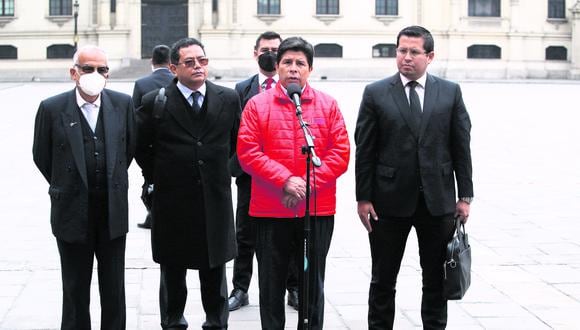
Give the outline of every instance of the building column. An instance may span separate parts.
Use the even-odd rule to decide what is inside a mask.
[[[98,6],[98,14],[97,18],[98,30],[107,30],[111,29],[110,20],[110,0],[100,0]]]
[[[580,48],[580,0],[577,0],[575,4],[570,8],[571,16],[571,26],[572,44],[569,50],[570,52],[571,69],[570,72],[570,79],[580,79],[580,51],[578,51]]]

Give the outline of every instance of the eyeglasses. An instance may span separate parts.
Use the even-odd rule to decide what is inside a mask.
[[[186,67],[191,68],[195,67],[195,63],[197,62],[201,66],[207,66],[209,62],[209,59],[205,57],[196,57],[198,58],[194,58],[186,59],[185,61],[177,63],[177,64],[181,64],[185,66]]]
[[[428,54],[428,52],[425,52],[417,49],[397,48],[396,50],[398,55],[405,57],[408,53],[409,54],[411,58],[415,58],[420,55],[424,54]]]
[[[83,65],[75,64],[76,67],[80,68],[80,70],[84,73],[89,74],[94,72],[95,70],[96,69],[99,74],[103,75],[108,73],[109,71],[109,67],[105,66],[95,67],[88,65]]]

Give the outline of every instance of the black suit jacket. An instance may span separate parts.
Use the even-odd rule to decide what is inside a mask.
[[[73,243],[86,241],[88,233],[88,183],[81,122],[82,118],[76,100],[75,89],[49,98],[40,103],[36,117],[33,147],[33,157],[36,165],[50,185],[49,190],[51,201],[51,222],[53,234],[59,239]],[[128,95],[105,89],[101,94],[101,108],[105,139],[108,199],[108,216],[110,240],[126,234],[128,230],[128,177],[127,170],[133,157],[135,145],[134,112],[132,101]]]
[[[228,168],[228,160],[234,152],[240,113],[240,105],[238,96],[233,90],[206,81],[207,88],[204,103],[207,113],[199,135],[194,133],[191,117],[183,96],[177,87],[176,80],[166,88],[167,103],[160,120],[155,120],[152,116],[154,101],[157,91],[153,91],[145,95],[142,108],[137,111],[138,133],[138,143],[136,159],[143,171],[146,181],[154,184],[152,237],[153,257],[156,262],[194,268],[203,268],[205,259],[209,259],[209,267],[221,265],[235,257],[236,251],[231,189],[231,177]],[[199,184],[195,175],[195,167],[199,167],[200,180],[203,197],[196,195],[194,187]],[[201,239],[207,240],[207,249],[193,249],[192,245]],[[202,199],[205,216],[191,201]],[[205,229],[197,225],[200,221],[204,221]]]
[[[249,100],[260,92],[259,83],[259,78],[257,74],[235,85],[235,90],[238,94],[241,104],[242,110]],[[244,175],[248,175],[242,170],[236,153],[230,160],[230,165],[229,165],[232,176],[238,178]]]
[[[463,101],[459,85],[431,75],[427,75],[422,118],[420,127],[414,127],[406,95],[399,74],[393,76],[376,82],[366,86],[361,103],[355,132],[356,152],[356,189],[357,201],[371,201],[379,217],[393,216],[398,217],[410,216],[414,213],[420,190],[424,193],[425,201],[430,213],[435,216],[454,213],[456,200],[454,174],[460,197],[473,197],[472,170],[470,147],[470,135],[471,123]]]
[[[171,83],[174,77],[173,73],[167,68],[162,68],[154,71],[148,75],[139,79],[135,81],[132,98],[135,108],[138,108],[142,103],[142,97],[150,91],[164,87]]]

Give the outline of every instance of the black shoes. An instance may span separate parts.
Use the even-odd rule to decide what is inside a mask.
[[[293,289],[289,289],[288,292],[287,300],[287,304],[292,307],[296,310],[298,311],[299,309],[299,301],[298,290]]]
[[[230,295],[228,302],[229,311],[234,311],[239,309],[244,306],[248,306],[249,302],[248,294],[238,289],[234,289]],[[293,308],[298,311],[299,309],[299,301],[298,290],[290,289],[288,292],[287,300],[287,304]]]
[[[248,294],[238,289],[234,289],[231,294],[229,298],[228,303],[229,311],[234,311],[240,308],[249,304]]]
[[[143,223],[139,223],[136,225],[140,228],[147,229],[151,229],[151,215],[152,214],[148,213],[146,218],[144,222]]]

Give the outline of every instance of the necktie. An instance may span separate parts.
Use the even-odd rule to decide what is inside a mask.
[[[264,86],[265,90],[267,90],[271,89],[275,82],[273,81],[275,80],[271,78],[267,78],[264,82]]]
[[[410,88],[409,95],[409,101],[411,112],[412,115],[415,121],[415,125],[416,124],[418,128],[420,125],[422,112],[421,107],[420,100],[415,88],[418,84],[416,81],[411,81],[407,84]]]
[[[93,132],[95,132],[98,118],[98,109],[94,104],[90,103],[86,103],[82,106],[83,112],[88,123]]]
[[[197,91],[195,92],[194,92],[190,95],[191,103],[190,103],[192,107],[196,113],[200,111],[201,109],[200,104],[199,106],[198,100],[201,95],[202,94],[198,91]]]

